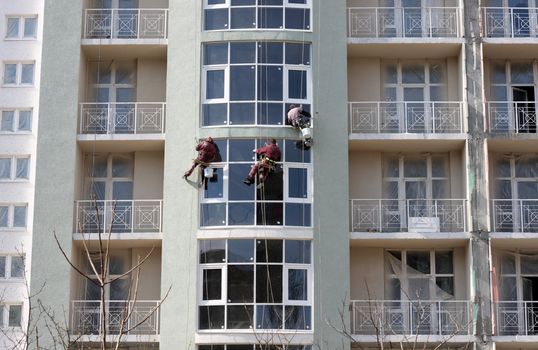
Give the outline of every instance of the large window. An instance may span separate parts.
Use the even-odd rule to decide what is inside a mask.
[[[262,344],[264,345],[258,344],[254,345],[238,344],[220,344],[216,345],[199,345],[197,350],[311,350],[313,346],[309,345],[270,345]]]
[[[244,30],[248,29],[307,30],[311,30],[311,0],[204,0],[204,30],[220,30],[239,29]]]
[[[250,226],[254,225],[287,226],[312,226],[311,214],[312,210],[312,175],[311,154],[310,150],[304,149],[301,141],[289,140],[278,140],[278,144],[282,151],[282,162],[277,164],[274,171],[270,174],[263,187],[247,186],[242,182],[254,163],[253,149],[263,146],[264,140],[248,139],[237,139],[233,140],[216,140],[220,153],[220,161],[211,164],[214,169],[214,176],[208,182],[206,187],[201,190],[200,227],[217,226]]]
[[[202,240],[199,244],[199,261],[200,265],[198,293],[199,301],[199,330],[246,329],[265,329],[312,330],[312,288],[313,284],[312,265],[312,247],[310,241],[288,240],[273,240],[232,239],[228,240]]]
[[[229,43],[211,43],[203,45],[202,126],[263,125],[284,125],[285,114],[290,104],[302,104],[308,111],[312,93],[311,89],[310,44],[273,42],[233,42]]]

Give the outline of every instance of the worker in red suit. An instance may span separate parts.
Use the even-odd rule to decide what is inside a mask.
[[[271,169],[273,169],[276,164],[281,158],[281,151],[277,144],[276,139],[271,139],[270,143],[267,144],[263,147],[256,149],[255,152],[259,160],[252,167],[248,175],[243,182],[248,185],[253,184],[255,180],[255,176],[259,171],[259,180],[262,184],[266,179]]]
[[[193,161],[192,167],[183,174],[185,179],[191,175],[195,168],[199,165],[202,170],[209,166],[209,165],[216,157],[218,152],[218,148],[211,136],[206,138],[206,139],[197,144],[195,150],[198,151],[198,156]]]

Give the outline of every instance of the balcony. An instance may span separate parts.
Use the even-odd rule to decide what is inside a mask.
[[[158,102],[154,103],[142,102],[134,102],[130,103],[80,103],[80,117],[79,134],[87,135],[90,134],[106,135],[115,134],[129,134],[133,135],[148,134],[164,134],[164,129],[166,109],[166,103]]]
[[[84,25],[83,39],[167,39],[167,31],[168,9],[162,9],[138,8],[140,9],[86,9],[84,16],[85,20]]]
[[[488,38],[534,38],[538,36],[538,8],[508,7],[487,7],[482,9],[483,11],[483,27],[484,36]]]
[[[401,8],[387,7],[350,7],[348,10],[348,38],[454,38],[461,37],[461,9],[457,7],[418,7],[414,8],[410,7]]]
[[[106,333],[112,336],[117,336],[121,332],[127,342],[130,336],[136,336],[132,339],[142,340],[141,336],[159,335],[159,301],[151,301],[141,300],[137,301],[115,300],[107,300],[105,304],[106,326]],[[72,319],[71,330],[74,335],[99,336],[103,334],[103,321],[102,302],[97,300],[77,300],[72,302]]]
[[[75,234],[118,234],[123,236],[131,234],[152,233],[162,233],[162,200],[79,200],[75,204],[76,221],[74,230]]]
[[[538,335],[538,303],[533,301],[501,301],[496,304],[497,328],[497,335],[502,336],[534,336]]]
[[[512,199],[506,200],[494,199],[492,204],[493,210],[493,231],[498,232],[538,233],[538,199]]]
[[[418,102],[349,102],[349,112],[350,134],[356,133],[379,134],[385,133],[390,134],[437,134],[460,133],[464,133],[463,112],[463,102],[428,102],[422,101]]]
[[[424,233],[447,232],[467,232],[467,227],[467,204],[465,199],[411,199],[407,200],[389,199],[352,199],[351,204],[351,232],[407,232]]]
[[[458,335],[469,335],[472,328],[469,313],[470,305],[468,301],[458,301],[454,300],[436,301],[368,300],[353,300],[350,305],[351,315],[351,334],[356,335],[376,335],[378,330],[380,337],[395,335],[408,335],[445,336],[452,337]]]
[[[537,126],[536,109],[534,101],[524,102],[518,102],[496,101],[496,102],[487,102],[487,108],[489,127],[489,132],[503,134],[522,134],[537,133]]]

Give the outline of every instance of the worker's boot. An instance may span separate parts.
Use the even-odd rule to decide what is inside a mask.
[[[243,181],[245,184],[249,186],[254,183],[254,178],[249,176],[247,176]]]

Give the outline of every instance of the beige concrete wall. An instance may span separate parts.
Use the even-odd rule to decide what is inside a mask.
[[[139,0],[139,8],[168,8],[168,0]]]
[[[138,59],[137,78],[137,102],[164,102],[166,99],[166,60],[152,59]]]
[[[451,194],[451,198],[457,199],[461,199],[465,198],[465,170],[464,172],[465,166],[464,155],[463,151],[453,151],[449,153],[450,171],[450,180]]]
[[[371,300],[375,299],[379,300],[384,298],[384,248],[362,248],[352,247],[350,250],[350,298],[353,300],[368,300],[368,292],[365,285],[368,285]]]
[[[163,152],[158,151],[152,152],[144,152],[140,151],[135,153],[134,179],[133,198],[136,199],[163,199],[163,176],[164,156]]]
[[[385,277],[385,261],[383,248],[372,248],[352,247],[350,250],[350,298],[357,300],[367,300],[384,299],[384,293]],[[454,254],[454,271],[455,299],[460,300],[468,300],[467,266],[469,265],[466,254],[466,248],[463,247],[453,248]],[[368,295],[367,284],[370,295]]]
[[[138,295],[138,300],[159,300],[161,293],[160,289],[161,277],[161,248],[156,248],[151,254],[149,258],[141,265],[139,278]],[[151,248],[134,248],[132,251],[132,266],[136,266],[139,258],[142,259],[150,253]]]
[[[350,199],[382,199],[382,156],[381,152],[349,152],[349,195]]]
[[[382,99],[381,94],[381,60],[378,58],[348,58],[348,95],[349,101],[379,101]]]

